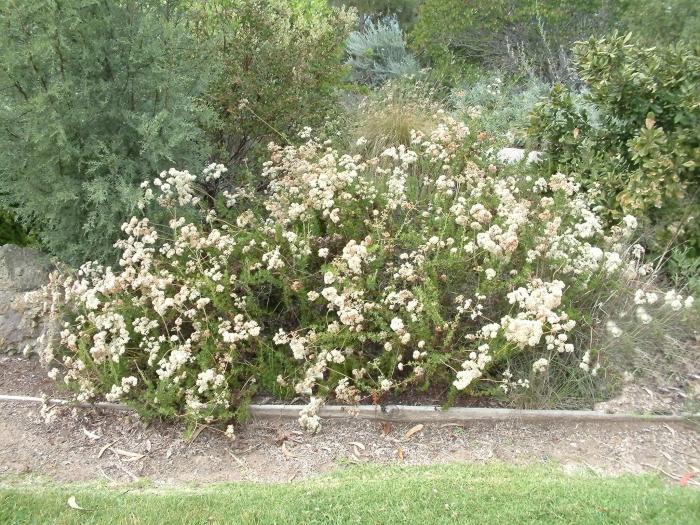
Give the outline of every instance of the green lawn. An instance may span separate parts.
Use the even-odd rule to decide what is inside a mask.
[[[0,487],[0,523],[37,524],[220,524],[339,524],[418,523],[424,525],[443,523],[517,524],[524,523],[631,523],[700,524],[700,491],[691,488],[673,487],[653,476],[602,477],[590,474],[566,475],[556,468],[516,468],[497,464],[488,466],[458,465],[411,468],[356,467],[308,481],[285,484],[230,484],[168,490],[146,486],[109,488],[99,485],[58,485],[6,480]],[[66,503],[71,495],[85,511],[71,509]]]

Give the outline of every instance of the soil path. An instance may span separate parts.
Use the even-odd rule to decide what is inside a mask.
[[[312,436],[301,432],[293,420],[258,420],[239,429],[234,441],[217,431],[205,428],[191,441],[186,440],[183,429],[177,425],[145,424],[132,414],[54,406],[47,414],[36,405],[0,401],[0,478],[13,479],[18,475],[46,477],[60,481],[107,480],[111,482],[126,482],[146,478],[159,485],[249,480],[281,482],[309,477],[353,463],[416,465],[439,463],[502,461],[519,464],[554,462],[571,472],[589,469],[605,474],[635,473],[654,471],[676,480],[691,474],[690,485],[700,480],[700,436],[697,425],[689,423],[616,423],[584,422],[576,424],[560,422],[527,423],[516,420],[501,422],[476,422],[457,425],[427,424],[407,437],[411,425],[385,424],[362,420],[324,421],[322,431]],[[6,356],[0,360],[0,394],[56,395],[55,387],[34,360]]]

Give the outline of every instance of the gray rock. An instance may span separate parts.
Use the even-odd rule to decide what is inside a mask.
[[[0,246],[0,291],[15,292],[24,292],[38,289],[48,282],[48,275],[53,267],[47,256],[35,249],[27,247],[20,247],[9,244]]]
[[[33,353],[39,351],[50,328],[45,306],[48,296],[41,288],[48,283],[48,276],[53,267],[47,256],[32,248],[24,248],[12,245],[2,245],[0,249],[0,352],[22,352]]]

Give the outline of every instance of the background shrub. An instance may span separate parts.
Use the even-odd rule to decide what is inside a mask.
[[[418,12],[418,8],[423,0],[330,0],[331,5],[353,7],[358,12],[360,19],[360,26],[362,26],[363,21],[369,18],[395,17],[403,29],[410,30],[416,18]]]
[[[440,104],[436,102],[437,92],[434,86],[429,82],[407,78],[392,81],[363,99],[356,109],[350,131],[352,141],[355,147],[370,157],[377,156],[387,148],[393,145],[410,145],[412,138],[412,131],[418,131],[429,136],[437,124],[437,115],[441,108]]]
[[[623,32],[632,32],[638,40],[648,45],[671,45],[680,40],[688,42],[697,42],[700,37],[700,4],[694,0],[627,0],[626,5],[620,16],[619,29]]]
[[[47,250],[70,262],[113,257],[118,224],[133,213],[142,180],[174,164],[181,166],[201,165],[208,153],[199,125],[209,114],[196,101],[205,86],[208,76],[205,58],[196,55],[197,46],[184,23],[178,2],[96,2],[80,0],[53,2],[40,0],[31,2],[3,2],[0,11],[0,83],[7,97],[0,106],[0,200],[22,224],[31,226]]]
[[[568,51],[571,44],[578,39],[607,31],[625,2],[610,0],[599,0],[583,2],[572,0],[561,0],[542,2],[535,0],[498,0],[490,2],[474,2],[470,0],[426,0],[420,5],[418,18],[411,34],[412,44],[443,77],[454,79],[461,69],[477,66],[496,69],[509,74],[526,72],[547,80],[564,80],[569,78],[568,63]]]
[[[363,25],[362,29],[351,32],[346,44],[346,51],[349,57],[348,62],[352,69],[352,77],[355,81],[372,86],[378,86],[390,79],[408,75],[416,75],[419,71],[419,65],[416,59],[408,52],[402,31],[396,18],[388,17],[375,21],[368,19]]]
[[[217,77],[208,92],[207,102],[219,115],[221,125],[211,133],[218,148],[218,159],[228,165],[241,163],[244,159],[255,160],[255,149],[271,140],[286,142],[305,126],[318,127],[338,109],[338,89],[347,72],[342,62],[345,41],[355,21],[354,12],[327,7],[325,0],[304,1],[270,0],[217,0],[194,3],[194,27],[199,39],[208,47],[217,66]]]
[[[503,81],[504,77],[495,72],[481,77],[473,83],[464,83],[451,91],[450,103],[455,113],[475,130],[486,133],[498,144],[505,146],[524,146],[527,140],[527,131],[530,120],[530,113],[543,96],[549,92],[549,85],[534,77],[514,84]]]

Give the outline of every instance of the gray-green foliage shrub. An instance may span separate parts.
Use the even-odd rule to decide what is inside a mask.
[[[220,126],[211,131],[218,150],[219,161],[237,164],[253,159],[270,140],[287,142],[304,126],[318,127],[339,109],[338,91],[346,75],[346,68],[343,64],[344,43],[355,21],[355,12],[327,7],[325,0],[216,0],[193,3],[194,32],[206,46],[217,65],[217,76],[207,93],[207,101],[220,117]]]
[[[533,77],[515,85],[504,83],[501,75],[495,74],[490,76],[484,76],[473,83],[463,85],[451,91],[450,100],[455,112],[471,126],[474,130],[487,133],[497,144],[522,146],[526,140],[530,114],[533,108],[548,91],[549,85]]]
[[[406,48],[406,44],[403,33],[396,18],[388,17],[375,21],[368,19],[362,29],[351,33],[346,44],[346,51],[349,57],[348,62],[352,69],[352,77],[354,81],[373,86],[379,86],[389,79],[418,73],[420,68],[416,59]]]
[[[0,202],[11,208],[19,221],[34,228],[45,248],[70,262],[110,258],[120,223],[134,211],[140,184],[147,176],[173,165],[184,166],[200,165],[208,151],[198,124],[209,115],[196,101],[207,79],[205,57],[196,56],[196,43],[186,28],[178,2],[165,2],[64,0],[60,2],[39,0],[30,2],[3,1],[0,5],[0,83],[6,97],[0,108]]]
[[[589,40],[575,46],[576,68],[588,91],[582,96],[597,112],[597,119],[590,118],[588,111],[577,104],[568,87],[555,86],[548,100],[537,106],[532,117],[532,132],[547,150],[552,169],[576,174],[597,196],[609,219],[616,220],[624,214],[633,214],[643,218],[653,232],[646,242],[658,252],[670,245],[684,243],[694,256],[700,255],[700,208],[698,167],[700,163],[700,53],[697,46],[683,45],[644,47],[629,35]]]

